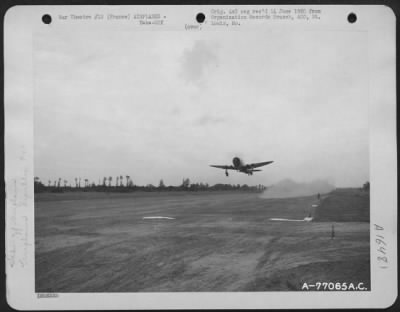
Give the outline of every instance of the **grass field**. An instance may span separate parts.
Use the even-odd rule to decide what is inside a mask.
[[[360,221],[369,222],[370,218],[370,210],[369,212],[370,203],[369,192],[353,188],[344,188],[342,189],[337,189],[331,192],[322,202],[314,217],[315,221],[335,221],[339,222],[356,220]]]
[[[132,193],[128,194],[96,193],[37,194],[35,202],[36,265],[36,292],[110,292],[231,291],[300,290],[303,283],[328,282],[363,282],[366,287],[370,288],[369,239],[369,223],[356,221],[352,222],[293,222],[271,221],[270,218],[302,219],[308,215],[313,204],[319,204],[315,196],[285,199],[263,199],[253,193],[195,193],[182,192],[178,193]],[[165,216],[176,219],[142,219],[150,216]],[[335,227],[335,238],[331,239],[332,223]],[[339,206],[338,215],[343,212]]]

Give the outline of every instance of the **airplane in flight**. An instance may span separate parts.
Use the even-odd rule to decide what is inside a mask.
[[[243,160],[238,157],[234,157],[232,161],[233,165],[209,165],[212,167],[223,169],[225,169],[225,176],[229,176],[228,170],[235,170],[249,175],[253,175],[253,172],[259,171],[263,171],[262,170],[258,169],[253,169],[256,168],[261,167],[269,164],[273,162],[274,161],[269,161],[257,163],[247,164],[244,163]]]

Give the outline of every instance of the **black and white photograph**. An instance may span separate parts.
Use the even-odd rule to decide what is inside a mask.
[[[280,8],[240,6],[236,8],[208,8],[191,15],[180,27],[167,28],[169,8],[164,13],[160,6],[150,10],[130,8],[115,10],[70,11],[36,15],[42,20],[35,27],[31,38],[32,104],[31,108],[32,132],[33,200],[34,294],[55,298],[70,293],[185,293],[338,292],[368,294],[374,289],[373,275],[376,248],[386,247],[383,224],[371,221],[373,208],[371,197],[375,185],[371,167],[372,135],[374,131],[371,83],[375,74],[371,69],[369,32],[356,29],[357,18],[363,20],[363,14],[342,14],[343,23],[348,31],[326,26],[316,27],[320,19],[327,20],[323,7]],[[88,23],[78,31],[73,25]],[[96,19],[102,26],[95,30]],[[241,22],[255,27],[241,27]]]
[[[36,287],[37,292],[231,291],[301,290],[303,283],[347,281],[370,289],[368,122],[368,76],[365,50],[367,37],[365,33],[271,32],[251,34],[228,34],[221,38],[213,38],[213,34],[190,36],[177,33],[75,33],[51,32],[42,35],[34,42],[35,76],[34,129]]]

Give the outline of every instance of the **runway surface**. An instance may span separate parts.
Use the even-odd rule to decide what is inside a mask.
[[[285,199],[263,199],[253,193],[184,193],[135,193],[127,194],[105,193],[39,194],[35,200],[36,266],[36,292],[143,292],[196,291],[231,291],[300,290],[303,283],[328,282],[363,282],[366,287],[370,288],[369,255],[369,222],[280,222],[269,220],[275,218],[302,220],[317,208],[311,206],[318,204],[315,196]],[[331,239],[332,223],[335,230],[335,238]],[[151,216],[172,218],[144,219]]]

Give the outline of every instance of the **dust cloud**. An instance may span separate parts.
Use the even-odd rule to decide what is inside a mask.
[[[263,198],[284,198],[304,196],[308,196],[327,193],[335,189],[336,188],[332,184],[325,180],[315,180],[311,182],[305,183],[296,182],[290,179],[285,179],[275,184],[270,186],[269,186],[265,192],[260,196]]]

